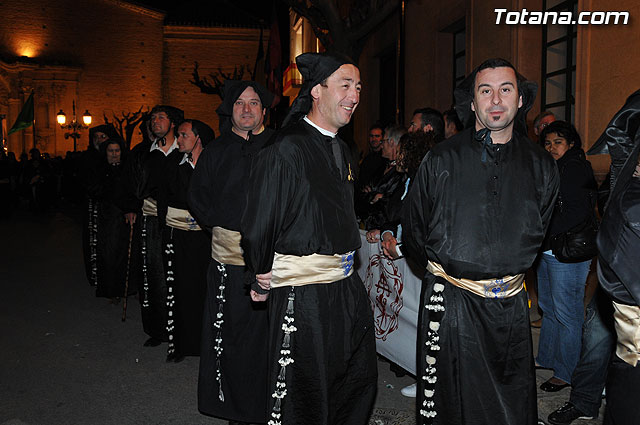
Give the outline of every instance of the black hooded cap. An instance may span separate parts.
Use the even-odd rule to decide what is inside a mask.
[[[296,57],[296,61],[297,67],[303,78],[302,86],[283,123],[284,127],[290,122],[296,122],[309,112],[312,105],[311,89],[315,86],[321,83],[330,76],[344,64],[356,64],[348,57],[338,53],[304,53]]]
[[[192,132],[198,136],[199,136],[203,147],[204,147],[210,142],[214,140],[216,136],[214,130],[210,126],[203,122],[199,120],[193,119],[186,119],[185,122],[191,123],[192,127]]]
[[[628,162],[633,153],[639,151],[640,137],[640,90],[637,90],[627,98],[626,102],[622,107],[613,117],[602,134],[587,152],[588,155],[603,154],[609,154],[611,158],[611,188],[613,189],[619,176],[623,175],[623,169],[628,169],[628,173],[632,173],[633,165],[625,166]]]
[[[233,106],[235,102],[247,87],[252,87],[259,97],[263,108],[270,109],[274,99],[274,95],[263,86],[255,81],[239,80],[226,80],[221,89],[221,96],[223,100],[219,107],[215,110],[219,117],[219,129],[221,134],[232,129],[232,124],[231,120],[233,112]]]
[[[96,132],[101,132],[108,136],[108,140],[116,138],[120,138],[120,136],[115,129],[112,124],[102,124],[89,129],[89,144],[88,149],[95,149],[93,142],[93,138]]]
[[[471,108],[471,104],[474,97],[474,85],[477,73],[482,70],[490,68],[507,67],[514,69],[516,76],[518,88],[518,92],[522,97],[523,106],[519,108],[514,121],[514,132],[522,136],[527,136],[526,115],[532,107],[535,100],[538,87],[537,82],[529,81],[516,71],[512,64],[505,59],[497,58],[486,60],[480,65],[458,85],[454,92],[456,102],[455,109],[459,117],[465,128],[471,127],[475,127],[475,115]]]
[[[610,154],[613,158],[627,158],[635,146],[634,142],[635,136],[640,126],[640,90],[638,90],[630,95],[623,106],[613,117],[602,134],[588,151],[587,155],[604,154]]]

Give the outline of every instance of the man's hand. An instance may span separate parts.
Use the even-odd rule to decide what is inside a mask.
[[[267,300],[269,295],[268,293],[264,294],[259,294],[255,291],[254,290],[250,290],[250,294],[252,301],[257,302],[263,302]]]
[[[375,229],[368,231],[366,235],[366,238],[369,243],[374,243],[378,241],[380,236],[380,230],[378,229]]]
[[[377,193],[372,199],[370,202],[370,204],[374,204],[375,203],[381,199],[383,198],[383,194],[379,193]]]
[[[135,224],[136,220],[136,213],[126,213],[125,216],[125,222],[130,225],[131,225]]]
[[[397,243],[397,239],[389,232],[385,232],[383,236],[381,244],[382,246],[384,255],[391,259],[395,259],[399,258],[396,249]]]
[[[268,273],[262,274],[258,274],[256,275],[256,279],[260,287],[265,290],[270,290],[271,280],[272,276],[272,272],[270,270]],[[252,297],[253,299],[253,294]]]

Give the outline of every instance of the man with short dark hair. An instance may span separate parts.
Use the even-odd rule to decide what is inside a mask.
[[[438,140],[442,140],[444,136],[444,124],[443,115],[438,110],[428,107],[420,108],[415,110],[408,129],[409,132],[422,131],[426,132],[433,131],[438,136]]]
[[[178,149],[168,156],[166,166],[162,174],[158,198],[158,215],[163,228],[163,249],[164,267],[168,291],[167,299],[168,311],[168,337],[167,362],[180,362],[187,356],[199,356],[203,313],[204,299],[206,292],[206,276],[209,259],[209,237],[195,220],[187,204],[187,195],[192,175],[205,146],[215,138],[215,132],[204,122],[194,119],[186,119],[176,130]]]
[[[140,243],[142,259],[141,264],[142,293],[140,297],[143,327],[149,337],[143,345],[153,347],[168,339],[167,288],[162,256],[162,230],[158,218],[157,201],[163,173],[169,155],[178,148],[175,132],[184,117],[183,111],[170,105],[155,105],[150,114],[150,130],[154,139],[137,144],[131,152],[124,179],[125,193],[120,207],[125,212],[125,221],[131,225],[137,224],[136,237]]]
[[[334,424],[367,425],[377,386],[377,371],[372,311],[363,283],[354,269],[354,251],[360,247],[360,236],[353,206],[353,168],[346,144],[337,137],[338,130],[348,124],[359,102],[361,85],[359,69],[347,57],[329,53],[305,53],[295,59],[303,78],[303,84],[282,129],[271,144],[259,153],[251,178],[243,224],[242,243],[249,268],[255,272],[260,288],[269,290],[270,388],[272,392],[270,425]]]
[[[463,126],[454,108],[448,110],[443,113],[444,123],[444,138],[447,139],[451,137],[459,132],[463,130]]]
[[[507,60],[493,59],[484,62],[456,88],[456,108],[468,128],[431,149],[422,162],[403,208],[404,245],[411,256],[426,267],[419,324],[418,411],[423,424],[448,424],[532,425],[537,423],[535,374],[526,293],[523,289],[523,273],[531,266],[542,243],[549,223],[559,184],[558,172],[554,161],[546,152],[526,138],[526,113],[534,102],[536,84],[525,81]]]
[[[246,268],[241,247],[241,218],[245,208],[249,176],[255,155],[272,136],[273,131],[263,126],[265,117],[274,97],[261,85],[252,81],[227,80],[223,85],[224,99],[217,111],[220,121],[221,136],[205,149],[194,172],[189,193],[189,204],[200,225],[211,231],[211,258],[207,275],[207,290],[204,306],[204,322],[198,386],[198,408],[202,413],[231,420],[231,424],[250,423],[263,423],[267,421],[269,393],[268,380],[268,318],[265,304],[252,302],[248,285],[256,279]]]
[[[361,162],[357,182],[359,189],[371,184],[371,182],[378,179],[382,174],[386,166],[386,161],[381,154],[383,138],[384,138],[384,130],[380,124],[376,123],[370,127],[369,134],[369,151]]]

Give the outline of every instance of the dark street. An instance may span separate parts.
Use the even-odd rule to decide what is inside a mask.
[[[12,219],[0,221],[0,232],[3,242],[0,248],[0,261],[2,297],[0,301],[0,402],[0,425],[124,424],[228,424],[224,421],[201,415],[197,409],[197,388],[198,358],[188,357],[181,363],[166,363],[166,344],[152,348],[142,346],[147,337],[142,330],[139,304],[135,297],[129,297],[126,322],[121,322],[122,304],[113,305],[103,298],[96,298],[84,275],[81,241],[81,220],[79,208],[62,207],[59,212],[36,215],[23,208],[15,211]],[[400,389],[414,381],[408,376],[398,378],[390,371],[387,363],[379,360],[378,397],[370,425],[414,425],[414,399],[401,396]],[[569,388],[556,393],[538,393],[539,417],[544,418],[568,399]],[[551,376],[551,371],[537,370],[538,385]],[[580,425],[602,424],[603,406],[600,419],[576,421]],[[540,331],[534,328],[533,335],[535,349]]]

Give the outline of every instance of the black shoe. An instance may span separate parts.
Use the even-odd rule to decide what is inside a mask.
[[[572,403],[568,402],[553,412],[548,416],[548,420],[550,424],[555,425],[567,425],[577,419],[594,419],[594,417],[586,415],[575,407]]]
[[[161,344],[163,342],[158,339],[151,337],[152,338],[147,339],[143,345],[143,346],[148,347],[155,347]]]
[[[539,388],[543,391],[548,392],[557,392],[571,385],[569,383],[557,384],[554,383],[549,380],[541,384]]]

